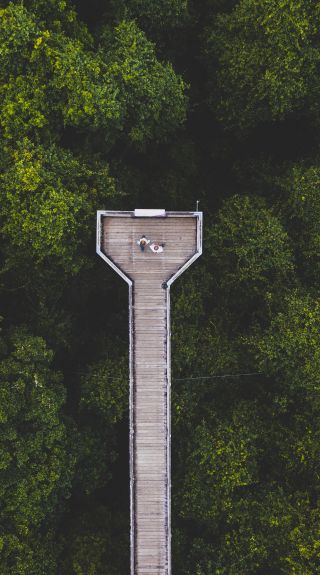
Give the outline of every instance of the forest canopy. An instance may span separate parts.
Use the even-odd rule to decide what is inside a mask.
[[[194,211],[198,199],[205,218],[203,257],[172,288],[172,511],[173,571],[178,575],[316,575],[320,565],[320,303],[319,299],[320,197],[319,103],[320,11],[318,2],[286,0],[91,0],[17,0],[0,2],[0,326],[0,572],[6,575],[127,575],[129,568],[128,376],[127,288],[95,254],[95,214],[98,209],[130,210],[139,207]]]

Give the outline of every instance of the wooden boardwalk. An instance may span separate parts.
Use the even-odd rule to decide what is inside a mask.
[[[179,271],[188,266],[201,253],[201,218],[199,214],[170,213],[165,217],[134,217],[134,212],[99,212],[98,242],[100,246],[100,254],[129,283],[130,349],[130,443],[131,527],[131,575],[171,575],[170,483],[170,326],[170,285]],[[163,253],[153,253],[148,246],[143,253],[136,242],[143,234],[150,240],[165,244]]]

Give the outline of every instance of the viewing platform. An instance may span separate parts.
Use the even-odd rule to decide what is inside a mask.
[[[129,284],[130,403],[130,512],[131,534],[131,575],[171,575],[171,536],[170,513],[171,504],[170,417],[170,285],[202,252],[202,212],[166,212],[162,210],[136,210],[131,212],[98,211],[97,253]]]

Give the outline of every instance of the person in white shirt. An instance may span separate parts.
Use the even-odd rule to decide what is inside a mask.
[[[140,250],[143,252],[147,244],[148,245],[150,242],[150,240],[145,237],[147,236],[143,235],[142,235],[140,239],[137,242],[137,243],[140,247]]]

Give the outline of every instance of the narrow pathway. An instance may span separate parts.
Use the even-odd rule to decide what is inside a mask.
[[[167,465],[169,444],[168,416],[167,409],[169,390],[167,376],[167,327],[166,292],[157,281],[150,281],[146,287],[137,277],[134,284],[133,301],[133,364],[135,385],[134,390],[134,430],[133,449],[135,456],[134,469],[135,487],[134,491],[135,497],[134,503],[136,531],[135,544],[135,556],[136,570],[137,574],[160,575],[168,574],[168,538],[169,534],[168,481]]]

